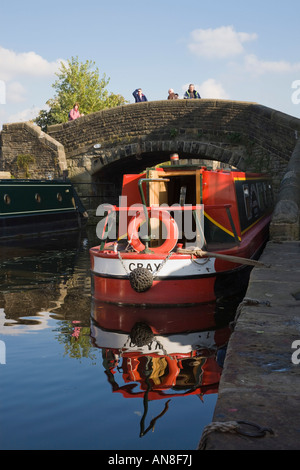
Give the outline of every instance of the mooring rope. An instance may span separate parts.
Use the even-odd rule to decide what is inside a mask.
[[[267,433],[274,434],[273,430],[269,428],[265,428],[260,426],[256,424],[245,421],[230,421],[226,422],[213,422],[206,426],[203,431],[201,439],[198,445],[197,450],[205,450],[208,436],[213,432],[232,433],[236,433],[245,436],[258,438],[259,437],[264,437]],[[242,429],[241,425],[245,425],[253,429],[249,431]]]
[[[230,421],[225,423],[219,422],[215,422],[211,423],[205,427],[200,441],[198,445],[197,450],[205,450],[208,436],[213,432],[217,431],[225,433],[225,432],[234,433],[238,427],[238,423],[235,421]]]
[[[203,249],[190,247],[186,249],[181,248],[177,250],[177,253],[186,254],[190,254],[202,258],[202,257],[217,258],[225,260],[233,263],[249,265],[260,267],[270,268],[271,266],[263,263],[259,261],[252,259],[244,258],[236,256],[213,252],[203,251]]]

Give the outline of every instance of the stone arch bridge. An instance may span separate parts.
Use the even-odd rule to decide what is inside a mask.
[[[300,134],[300,120],[255,103],[203,99],[201,100],[182,100],[139,103],[114,108],[91,114],[73,122],[52,126],[48,130],[49,135],[64,146],[70,178],[77,182],[110,182],[120,187],[122,174],[126,172],[138,172],[149,166],[168,160],[171,152],[178,152],[181,158],[212,160],[234,166],[241,170],[269,172],[273,178],[275,189],[279,187]]]
[[[295,163],[298,159],[297,145],[300,134],[300,120],[296,118],[256,103],[221,100],[180,100],[170,101],[166,100],[132,104],[96,112],[73,121],[58,125],[50,126],[46,134],[31,123],[5,124],[0,136],[2,169],[11,171],[21,147],[23,152],[36,155],[35,176],[45,177],[45,166],[42,161],[47,162],[53,176],[59,176],[64,170],[68,170],[69,176],[82,194],[82,188],[98,198],[98,203],[105,202],[117,203],[114,199],[119,192],[123,174],[142,171],[146,167],[168,160],[171,153],[175,152],[179,153],[180,158],[222,162],[242,170],[267,172],[272,176],[276,194],[280,193],[283,180],[285,187],[294,187],[292,198],[299,204],[298,184],[293,179]]]

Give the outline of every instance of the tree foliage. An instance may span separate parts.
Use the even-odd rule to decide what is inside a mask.
[[[68,121],[68,114],[75,102],[79,103],[80,114],[86,114],[125,104],[126,100],[120,94],[109,93],[106,88],[110,80],[105,74],[100,78],[99,71],[94,61],[87,60],[85,63],[79,61],[78,57],[71,57],[66,63],[62,62],[58,73],[56,73],[57,79],[52,85],[55,91],[54,97],[46,102],[48,106],[49,110],[41,110],[34,122],[46,131],[48,125],[62,123]]]

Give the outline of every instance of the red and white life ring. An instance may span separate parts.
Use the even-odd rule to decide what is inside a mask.
[[[164,242],[160,246],[156,247],[150,247],[151,251],[155,253],[163,253],[170,252],[175,246],[178,240],[178,227],[176,221],[171,217],[169,213],[159,211],[154,213],[156,214],[151,213],[151,218],[158,217],[158,219],[164,223],[166,230],[166,238]],[[145,248],[145,246],[140,239],[138,231],[140,226],[146,221],[145,216],[142,212],[137,216],[132,217],[129,222],[127,231],[128,233],[128,238],[129,242],[136,252],[142,252]]]

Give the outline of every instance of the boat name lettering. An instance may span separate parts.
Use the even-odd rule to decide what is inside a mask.
[[[158,270],[161,264],[161,263],[158,264],[154,263],[153,262],[154,266],[149,263],[145,266],[144,267],[144,263],[139,262],[135,263],[131,262],[129,265],[129,270],[132,271],[137,268],[139,268],[143,267],[149,270],[150,271],[154,271]]]

